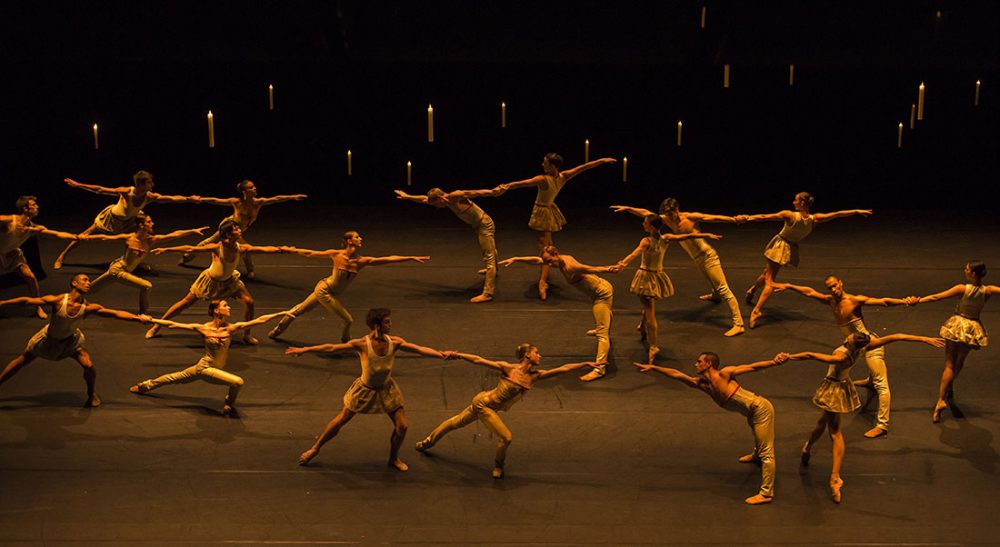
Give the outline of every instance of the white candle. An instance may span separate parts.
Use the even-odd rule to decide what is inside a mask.
[[[794,71],[795,67],[794,64],[790,64],[789,67],[789,86],[793,86],[794,84]]]
[[[589,154],[590,144],[589,139],[585,139],[584,156],[584,163],[590,162],[589,161]]]
[[[627,182],[627,177],[628,159],[627,157],[623,157],[623,163],[622,180],[623,182]]]
[[[431,105],[429,105],[427,111],[427,124],[428,122],[427,131],[427,136],[428,142],[434,142],[434,128],[433,109]]]
[[[700,27],[703,30],[706,26],[706,6],[702,6],[701,8]]]
[[[506,106],[505,102],[501,102],[501,126],[502,128],[506,128]]]
[[[677,124],[677,145],[678,147],[682,146],[682,121],[678,121]]]
[[[94,149],[97,150],[99,149],[98,125],[96,122],[93,126],[93,133]]]
[[[274,110],[274,88],[272,84],[269,84],[268,89],[268,98],[269,110]]]
[[[724,70],[723,85],[724,88],[729,88],[730,65],[729,64],[725,64],[724,66]]]
[[[352,153],[350,149],[347,152],[347,174],[348,176],[352,176]]]
[[[978,106],[979,104],[981,82],[982,81],[978,80],[975,83],[975,87],[974,106]]]
[[[915,128],[916,110],[916,105],[915,103],[911,103],[911,110],[909,123],[909,127],[911,130]]]
[[[407,166],[406,170],[407,174],[407,186],[411,186],[412,184],[412,165],[410,161],[407,161]]]
[[[897,146],[897,148],[901,148],[902,144],[903,134],[904,125],[901,121],[898,125]]]
[[[917,116],[917,121],[922,121],[924,118],[925,87],[922,81],[918,89]]]
[[[210,110],[207,115],[209,145],[210,149],[215,147],[214,122],[214,118],[212,113]]]

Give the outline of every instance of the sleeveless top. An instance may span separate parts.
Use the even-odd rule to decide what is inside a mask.
[[[548,175],[544,175],[547,182],[545,190],[539,186],[537,192],[535,203],[542,206],[551,206],[554,202],[561,189],[565,185],[566,181],[564,176],[554,177]]]
[[[225,260],[224,243],[221,242],[218,244],[219,250],[218,256],[214,255],[210,266],[207,271],[210,278],[214,280],[224,280],[230,278],[235,270],[239,261],[240,253],[238,252],[234,253],[235,257],[230,260]]]
[[[854,364],[858,356],[861,352],[857,350],[852,351],[847,349],[843,344],[834,350],[834,353],[847,353],[849,357],[848,361],[837,363],[831,363],[826,374],[826,378],[836,381],[850,380],[850,369]]]
[[[705,253],[714,250],[705,242],[703,238],[696,238],[692,239],[686,239],[677,242],[683,248],[692,259],[696,258]]]
[[[356,277],[357,272],[351,272],[353,271],[334,268],[333,273],[320,282],[326,285],[331,294],[336,295],[347,288],[352,280]]]
[[[34,234],[24,228],[35,225],[29,220],[27,224],[21,225],[12,223],[13,229],[9,224],[9,228],[0,234],[0,254],[4,254],[19,248],[23,243]]]
[[[69,315],[68,311],[69,295],[67,292],[63,298],[62,302],[55,314],[52,314],[48,325],[47,336],[51,338],[60,340],[68,338],[74,335],[78,328],[77,324],[84,319],[87,302],[84,300],[79,311],[76,315]]]
[[[111,213],[114,217],[121,219],[132,219],[141,211],[143,207],[149,203],[149,193],[145,195],[142,201],[138,206],[134,205],[135,189],[133,186],[127,194],[119,194],[119,201],[112,206]]]
[[[365,336],[366,349],[360,356],[361,360],[362,374],[361,378],[362,382],[366,387],[373,388],[378,388],[384,385],[389,379],[394,362],[394,356],[395,348],[392,342],[391,338],[387,337],[388,345],[386,354],[381,356],[376,353],[372,345],[371,336]]]
[[[470,200],[469,201],[469,206],[464,208],[463,209],[459,203],[453,203],[449,201],[447,207],[461,220],[470,225],[475,226],[479,224],[485,215],[484,211],[480,207]]]
[[[793,213],[794,218],[792,224],[785,224],[779,233],[778,236],[787,241],[793,243],[797,243],[810,234],[813,229],[816,221],[812,215],[805,217],[797,211]]]
[[[640,269],[653,272],[657,272],[662,270],[664,255],[669,245],[669,241],[664,240],[656,236],[648,236],[651,244],[641,254],[641,258]]]
[[[968,319],[979,320],[981,311],[989,297],[989,295],[983,286],[979,285],[966,284],[964,293],[956,307],[955,314],[959,315]]]
[[[228,356],[228,352],[231,342],[231,336],[227,336],[222,337],[204,336],[205,356],[202,358],[211,360],[213,368],[223,368],[226,364]]]

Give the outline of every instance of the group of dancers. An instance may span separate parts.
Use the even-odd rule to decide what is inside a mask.
[[[364,320],[370,331],[360,339],[351,337],[353,318],[338,298],[364,267],[408,261],[424,263],[430,256],[362,256],[363,239],[357,231],[345,232],[340,249],[312,250],[289,246],[255,246],[243,239],[264,205],[307,198],[301,194],[260,198],[252,181],[239,182],[237,197],[170,196],[153,192],[153,175],[143,170],[135,174],[132,186],[107,187],[66,180],[68,186],[119,198],[99,213],[90,227],[78,234],[49,229],[33,222],[40,209],[36,196],[21,196],[12,215],[0,216],[0,274],[16,272],[24,279],[32,296],[1,300],[0,305],[29,305],[49,321],[0,373],[0,386],[38,357],[51,360],[72,358],[80,364],[87,386],[87,407],[101,405],[95,389],[96,372],[78,323],[91,314],[151,325],[145,338],[154,338],[161,327],[195,331],[204,339],[205,355],[193,366],[136,383],[129,390],[140,395],[167,385],[199,380],[229,386],[222,412],[233,415],[243,379],[224,370],[232,338],[238,334],[245,345],[259,343],[249,332],[252,327],[278,320],[267,336],[278,339],[294,320],[320,303],[342,321],[340,342],[286,349],[287,354],[354,352],[360,356],[361,375],[344,394],[344,406],[298,460],[304,466],[358,413],[385,413],[394,421],[388,465],[405,472],[408,466],[398,456],[408,428],[401,391],[391,376],[395,352],[401,350],[439,359],[462,360],[501,372],[496,388],[479,393],[462,412],[446,420],[415,445],[418,451],[428,452],[446,433],[479,420],[498,439],[492,476],[501,479],[512,434],[497,414],[516,403],[538,381],[565,372],[589,369],[580,379],[593,382],[607,373],[614,286],[598,274],[620,272],[637,259],[641,261],[628,290],[638,298],[642,309],[638,332],[648,348],[646,361],[635,364],[640,372],[657,372],[707,393],[720,407],[745,415],[755,438],[754,450],[738,461],[762,465],[762,481],[759,493],[745,500],[750,504],[768,504],[774,497],[774,407],[767,399],[740,386],[735,377],[794,361],[820,361],[830,366],[812,401],[822,412],[801,453],[801,464],[808,464],[813,445],[827,431],[833,444],[830,496],[839,504],[843,482],[840,473],[845,445],[839,416],[861,408],[856,385],[870,386],[878,395],[877,422],[864,437],[877,438],[889,432],[890,396],[884,346],[899,341],[920,342],[945,349],[946,362],[931,420],[938,422],[943,411],[953,407],[953,385],[971,350],[986,346],[989,340],[978,317],[987,299],[1000,288],[983,284],[987,266],[975,260],[965,266],[966,283],[924,297],[876,298],[845,292],[843,281],[832,274],[824,280],[826,291],[776,281],[781,267],[799,265],[799,244],[819,223],[852,215],[870,216],[873,211],[863,209],[813,213],[813,198],[805,192],[796,195],[791,209],[769,214],[731,216],[681,211],[675,198],[664,199],[657,211],[616,204],[610,209],[641,217],[645,235],[633,250],[616,262],[602,266],[588,265],[554,246],[553,233],[562,230],[567,221],[554,200],[567,183],[581,173],[616,160],[607,157],[561,171],[562,157],[551,152],[542,159],[542,175],[485,189],[444,191],[435,187],[422,196],[395,190],[398,199],[446,208],[475,230],[482,252],[484,288],[471,302],[484,304],[495,299],[497,267],[523,263],[539,266],[538,297],[547,299],[548,272],[553,267],[591,300],[597,346],[594,359],[542,370],[540,348],[527,342],[516,346],[514,362],[488,359],[471,353],[425,347],[392,335],[391,312],[385,308],[371,308]],[[846,339],[830,353],[780,352],[772,360],[723,367],[717,354],[707,351],[698,355],[693,375],[654,364],[659,348],[655,302],[674,295],[674,288],[662,265],[669,241],[677,241],[713,286],[701,299],[727,303],[733,322],[725,337],[746,333],[739,301],[729,287],[718,254],[708,242],[722,237],[700,229],[703,223],[741,223],[780,220],[784,226],[764,249],[765,268],[746,292],[745,303],[754,306],[746,326],[757,328],[766,301],[774,292],[791,291],[828,304]],[[249,280],[254,276],[252,253],[284,253],[331,260],[332,270],[303,301],[286,311],[254,317],[254,301],[237,268],[242,258]],[[33,234],[70,240],[54,264],[60,270],[73,247],[86,240],[122,240],[126,251],[92,282],[87,274],[75,274],[66,293],[43,296],[20,247]],[[494,222],[473,199],[498,196],[528,186],[538,191],[528,225],[535,232],[539,255],[498,259]],[[156,319],[148,315],[151,282],[134,274],[147,254],[181,253],[180,265],[192,261],[196,254],[208,254],[212,262],[194,281],[187,294]],[[960,298],[956,313],[941,327],[940,338],[899,333],[878,337],[864,323],[862,306],[914,305],[948,298]],[[196,245],[160,246],[177,238],[206,235],[207,226],[157,235],[144,206],[154,203],[212,203],[234,208],[209,237]],[[139,289],[138,313],[107,308],[86,300],[111,280]],[[208,323],[181,323],[170,319],[199,301],[208,301]],[[852,381],[849,370],[862,354],[870,371],[866,380]],[[245,308],[243,321],[231,322],[228,298],[240,299]]]

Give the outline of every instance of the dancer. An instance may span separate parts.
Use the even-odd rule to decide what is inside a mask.
[[[153,235],[154,224],[152,218],[140,211],[136,216],[136,231],[128,234],[106,235],[101,234],[86,236],[89,240],[125,240],[126,248],[123,256],[113,261],[107,270],[93,281],[91,285],[91,293],[95,295],[106,282],[113,279],[125,284],[139,289],[139,313],[144,314],[148,312],[149,304],[149,293],[153,284],[147,280],[136,276],[132,273],[143,261],[147,253],[151,251],[155,246],[176,239],[192,235],[201,235],[209,226],[185,230],[178,230],[162,235]]]
[[[856,389],[850,378],[850,370],[860,353],[864,351],[879,348],[887,344],[899,341],[921,342],[937,347],[944,347],[944,339],[904,334],[894,334],[876,338],[864,333],[855,333],[849,335],[841,346],[837,347],[832,354],[809,352],[796,353],[789,355],[789,360],[813,360],[829,364],[826,376],[814,395],[812,401],[821,411],[820,418],[801,451],[801,465],[808,465],[812,448],[826,429],[832,441],[832,467],[830,481],[831,496],[834,502],[839,504],[842,498],[841,491],[844,482],[840,475],[840,470],[844,459],[845,445],[839,415],[856,411],[861,405]]]
[[[560,253],[554,245],[548,245],[542,251],[542,257],[529,256],[513,257],[503,260],[499,264],[506,267],[516,262],[539,265],[545,267],[556,267],[561,271],[568,282],[592,299],[592,312],[595,322],[595,328],[587,331],[587,335],[597,337],[597,347],[595,361],[597,365],[580,379],[584,381],[593,381],[606,375],[606,367],[610,346],[610,329],[612,318],[613,288],[610,283],[594,274],[601,273],[619,273],[624,267],[620,264],[596,267],[581,263],[570,255]]]
[[[402,393],[391,376],[396,351],[401,350],[419,354],[423,356],[443,359],[447,356],[440,351],[408,342],[397,336],[390,336],[392,324],[390,309],[376,308],[368,311],[365,323],[373,330],[364,337],[339,344],[328,344],[306,347],[289,347],[285,354],[297,356],[309,352],[335,353],[345,351],[354,351],[359,355],[362,373],[348,389],[343,398],[344,407],[327,425],[311,447],[300,455],[299,464],[304,466],[317,456],[322,446],[333,438],[358,413],[371,414],[386,413],[395,425],[390,440],[389,466],[404,472],[409,468],[399,457],[398,453],[408,428]]]
[[[79,235],[90,235],[95,231],[106,234],[119,234],[136,230],[135,221],[137,214],[149,203],[200,203],[200,196],[187,196],[165,195],[151,191],[154,186],[153,175],[147,171],[139,170],[133,177],[133,186],[109,187],[81,183],[69,178],[63,179],[70,187],[82,189],[93,193],[118,197],[118,202],[103,209],[95,218],[93,224]],[[60,270],[69,253],[80,241],[71,241],[57,258],[54,265],[54,269]]]
[[[770,360],[741,365],[733,365],[719,368],[719,356],[711,351],[700,354],[695,365],[696,378],[675,369],[642,363],[633,363],[642,372],[655,371],[693,388],[700,389],[711,397],[716,404],[727,410],[739,413],[745,416],[755,439],[754,451],[737,459],[742,463],[756,463],[761,465],[762,480],[758,494],[745,499],[746,504],[757,505],[772,503],[774,493],[775,464],[774,445],[774,407],[767,399],[744,388],[734,380],[736,376],[751,373],[785,363],[789,357],[787,353],[780,353]]]
[[[872,210],[851,209],[827,213],[810,213],[815,199],[805,191],[796,194],[792,204],[795,211],[785,210],[771,214],[745,215],[746,221],[783,221],[784,225],[780,232],[771,239],[764,251],[765,267],[752,286],[746,291],[745,300],[747,305],[752,305],[756,290],[764,287],[748,321],[748,325],[751,329],[755,328],[757,320],[761,317],[764,304],[770,296],[773,290],[771,286],[782,266],[797,267],[799,262],[798,243],[807,237],[813,229],[814,225],[835,219],[856,215],[867,217],[873,215]]]
[[[549,153],[543,157],[541,166],[544,173],[525,180],[502,184],[495,188],[501,193],[514,189],[529,187],[537,187],[537,194],[528,226],[536,232],[539,255],[545,247],[553,244],[552,232],[560,231],[566,223],[566,219],[554,201],[561,190],[569,180],[586,171],[603,164],[616,163],[615,158],[603,158],[588,162],[566,171],[560,171],[564,159],[559,154]],[[538,285],[540,300],[547,300],[547,285],[548,266],[543,264]]]
[[[257,220],[260,210],[264,206],[289,201],[300,201],[309,197],[305,194],[281,195],[265,198],[258,198],[255,184],[249,180],[244,180],[237,184],[237,190],[241,196],[229,198],[201,197],[199,202],[205,204],[227,206],[233,207],[233,214],[223,219],[223,221],[232,220],[239,225],[244,235],[252,224]],[[247,278],[252,280],[255,276],[254,265],[250,253],[244,253],[242,257],[245,265]],[[199,246],[217,243],[220,239],[219,233],[217,232],[197,244]],[[179,261],[178,265],[183,265],[194,259],[194,253],[184,253]],[[239,242],[243,244],[248,244],[242,237]]]
[[[340,317],[343,322],[340,341],[345,343],[351,339],[350,329],[353,323],[352,316],[337,297],[344,291],[363,267],[411,261],[423,263],[431,258],[427,256],[401,256],[395,255],[380,257],[368,257],[360,255],[363,239],[357,231],[348,231],[343,236],[342,249],[330,249],[319,251],[290,247],[284,248],[287,252],[310,258],[329,258],[332,263],[332,272],[330,276],[319,281],[310,295],[291,310],[292,314],[282,319],[267,335],[273,339],[278,338],[295,319],[308,312],[318,304]]]
[[[223,415],[234,414],[236,398],[245,381],[241,377],[223,370],[227,361],[232,334],[238,330],[262,324],[280,316],[287,316],[290,312],[286,311],[264,315],[246,322],[228,323],[232,309],[224,298],[210,301],[207,312],[213,319],[206,323],[181,323],[160,319],[150,319],[156,325],[198,332],[203,338],[206,354],[194,365],[182,370],[162,375],[156,378],[143,381],[130,387],[130,392],[141,395],[169,384],[186,384],[200,379],[210,383],[229,386],[222,410]]]
[[[702,238],[693,238],[678,242],[713,286],[713,292],[698,297],[702,300],[716,302],[725,300],[731,311],[733,325],[724,335],[728,337],[744,334],[745,330],[738,301],[728,286],[718,253]],[[699,222],[714,222],[735,223],[742,222],[742,217],[706,214],[695,212],[680,212],[678,201],[673,198],[666,198],[660,203],[659,214],[665,225],[675,234],[695,233],[699,231]],[[626,212],[643,218],[653,213],[646,209],[618,205],[614,205],[610,208],[616,212]]]
[[[437,208],[447,207],[460,219],[476,230],[485,267],[481,272],[486,274],[482,293],[469,300],[474,303],[492,302],[495,289],[495,281],[497,273],[497,252],[494,238],[495,226],[492,218],[470,199],[473,198],[499,196],[502,192],[497,188],[486,190],[457,190],[446,193],[438,188],[433,188],[428,191],[426,196],[412,195],[400,190],[395,190],[398,199],[431,205]]]
[[[167,319],[180,313],[199,300],[214,300],[227,298],[233,296],[243,302],[245,309],[245,322],[251,321],[254,316],[254,299],[242,281],[236,267],[241,254],[247,252],[270,253],[281,253],[289,251],[290,247],[256,246],[238,243],[243,232],[235,221],[227,220],[219,225],[220,243],[198,246],[186,245],[152,249],[150,253],[157,255],[166,252],[203,252],[212,254],[211,265],[201,273],[191,286],[187,295],[170,307],[161,319]],[[243,335],[243,343],[255,346],[258,342],[247,328]],[[157,335],[160,325],[156,324],[147,331],[145,338],[152,338]]]
[[[658,325],[655,314],[655,303],[657,299],[673,296],[674,288],[669,277],[663,269],[663,258],[670,241],[682,241],[688,239],[702,237],[717,240],[722,237],[715,234],[696,232],[684,234],[660,233],[663,222],[658,215],[650,214],[643,218],[643,229],[648,233],[633,251],[618,263],[624,268],[636,258],[641,256],[640,265],[630,285],[629,292],[638,296],[642,309],[642,317],[637,328],[642,339],[648,343],[648,363],[652,364],[655,356],[660,350],[657,344],[657,333]]]
[[[966,358],[971,350],[977,350],[988,345],[988,335],[980,320],[980,314],[990,296],[1000,292],[1000,286],[992,285],[983,285],[982,281],[987,273],[986,265],[980,261],[969,261],[964,270],[967,283],[956,285],[946,291],[922,297],[910,297],[910,301],[915,303],[932,302],[949,298],[960,297],[955,312],[941,327],[940,334],[946,341],[945,350],[945,365],[940,382],[938,398],[932,413],[932,422],[938,423],[942,411],[949,407],[954,415],[958,415],[953,399],[953,385],[964,365]]]
[[[22,353],[9,362],[0,374],[0,386],[38,357],[48,360],[57,361],[71,357],[82,367],[87,389],[87,399],[84,406],[90,408],[99,406],[101,401],[95,390],[97,374],[91,356],[84,346],[85,338],[78,325],[88,315],[94,314],[117,319],[147,323],[151,319],[147,316],[138,316],[128,312],[103,307],[86,301],[85,296],[90,291],[91,283],[86,274],[77,274],[72,279],[67,293],[37,297],[21,297],[0,301],[0,307],[7,305],[50,306],[49,322],[31,338]]]
[[[49,229],[41,225],[34,224],[33,220],[39,213],[40,209],[36,197],[26,195],[18,198],[15,204],[16,215],[0,215],[0,275],[16,271],[26,283],[31,296],[38,298],[40,294],[38,280],[27,263],[23,252],[20,247],[27,239],[36,234],[48,235],[62,239],[76,240],[78,236],[74,234]],[[40,304],[35,311],[40,319],[44,319],[48,316]]]
[[[566,364],[556,368],[541,370],[534,368],[541,364],[542,356],[535,345],[524,343],[516,348],[517,363],[489,360],[474,354],[451,352],[446,352],[446,357],[461,359],[480,365],[501,371],[501,377],[496,387],[488,391],[482,391],[473,398],[471,404],[458,414],[444,421],[428,434],[426,438],[416,443],[416,450],[426,452],[449,432],[466,426],[478,419],[497,438],[497,447],[494,467],[491,474],[494,479],[503,479],[506,452],[512,441],[512,434],[498,414],[498,410],[508,411],[537,381],[549,378],[559,374],[587,367],[595,367],[598,363],[586,362]]]
[[[790,290],[829,305],[839,329],[844,335],[859,334],[874,335],[864,322],[863,313],[863,306],[895,306],[908,304],[907,300],[887,297],[874,298],[863,295],[847,293],[842,280],[830,274],[823,281],[829,293],[825,294],[810,287],[783,283],[772,283],[774,292]],[[885,358],[886,349],[882,347],[869,348],[864,351],[865,361],[869,370],[868,379],[856,381],[854,385],[860,385],[875,390],[877,397],[876,424],[863,435],[867,438],[877,438],[885,435],[889,432],[891,395]]]

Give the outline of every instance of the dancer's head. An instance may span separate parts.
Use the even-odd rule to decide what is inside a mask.
[[[652,234],[659,231],[663,225],[662,219],[659,215],[652,214],[644,216],[643,221],[643,227],[645,231]]]
[[[245,179],[237,184],[237,189],[241,196],[245,198],[252,198],[257,196],[257,190],[255,185],[252,180]]]
[[[844,294],[843,281],[834,275],[828,275],[824,280],[824,284],[831,294],[837,298],[842,298]]]
[[[966,275],[969,280],[978,283],[987,275],[987,269],[984,262],[977,260],[969,261],[965,268]]]
[[[141,229],[150,234],[153,231],[154,223],[151,217],[143,212],[141,211],[135,216],[137,231]]]
[[[699,356],[695,364],[695,369],[696,373],[701,374],[710,368],[718,369],[720,361],[718,354],[711,352],[702,352]]]
[[[368,311],[365,321],[369,328],[370,328],[378,334],[381,335],[389,334],[391,327],[391,311],[387,308],[373,308]]]
[[[678,200],[672,197],[668,197],[661,201],[658,211],[659,214],[667,217],[673,220],[679,218],[679,204]]]
[[[38,214],[39,208],[37,201],[37,197],[28,195],[26,195],[18,198],[16,202],[16,209],[17,213],[26,215],[30,218],[34,218]]]
[[[541,257],[544,263],[551,266],[559,266],[559,258],[560,254],[557,248],[554,245],[550,244],[543,248],[542,252]]]
[[[239,224],[231,218],[227,218],[220,223],[218,229],[219,233],[222,238],[230,241],[237,240],[242,236],[242,230]]]
[[[797,209],[801,208],[807,211],[811,209],[814,204],[814,198],[809,193],[805,192],[799,192],[795,197],[793,201],[793,207]]]
[[[357,231],[348,231],[343,234],[342,239],[342,246],[345,248],[352,246],[359,248],[363,247],[362,246],[362,238]]]
[[[231,309],[228,303],[225,299],[214,299],[209,302],[208,309],[208,314],[214,318],[226,319],[231,314]]]
[[[852,333],[845,339],[844,346],[850,349],[864,349],[871,341],[871,336],[866,333]]]
[[[542,357],[538,351],[537,347],[529,343],[523,343],[516,347],[515,355],[519,362],[526,360],[535,366],[540,364]]]
[[[148,191],[152,189],[154,185],[153,179],[153,175],[147,171],[143,170],[139,170],[133,176],[133,184],[137,189],[141,189],[145,191]]]
[[[83,295],[89,293],[91,286],[91,281],[88,275],[80,273],[82,274],[76,274],[71,280],[70,287]]]
[[[558,153],[550,152],[543,157],[542,167],[545,172],[549,174],[557,174],[563,163],[563,159]]]
[[[427,191],[427,195],[429,204],[435,207],[440,208],[446,207],[448,203],[445,192],[439,188],[434,187]]]

